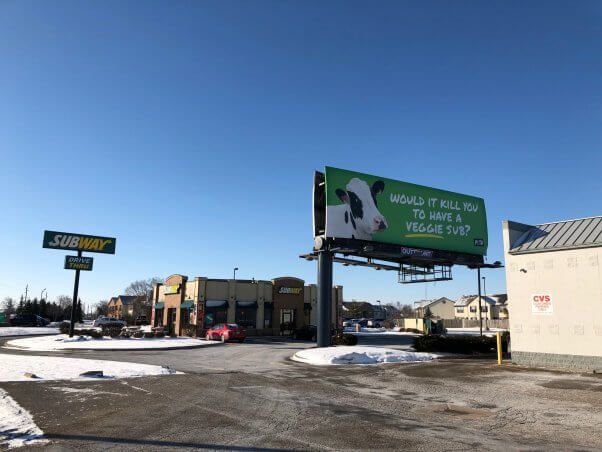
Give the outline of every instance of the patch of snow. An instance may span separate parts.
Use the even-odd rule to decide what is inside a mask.
[[[38,335],[42,335],[59,334],[59,328],[41,327],[0,327],[0,337],[13,336]]]
[[[0,381],[28,381],[32,382],[44,380],[79,380],[83,381],[98,380],[100,378],[86,377],[79,377],[82,372],[102,370],[104,374],[104,379],[141,377],[155,375],[167,375],[175,373],[172,369],[159,366],[125,362],[42,356],[18,355],[0,354]],[[39,378],[30,378],[23,376],[27,372],[35,375]]]
[[[480,327],[475,327],[473,328],[447,328],[446,335],[458,335],[479,336],[480,334]],[[483,331],[483,335],[490,336],[495,336],[498,331],[503,332],[508,331],[505,329],[495,328],[491,328],[487,331],[484,327]]]
[[[344,330],[345,333],[351,334],[358,337],[377,336],[403,335],[408,335],[415,336],[420,335],[417,333],[407,332],[403,332],[395,329],[389,330],[382,328],[361,328],[361,332],[355,332],[354,328],[347,327]]]
[[[28,445],[45,443],[49,442],[43,436],[43,432],[35,423],[30,413],[22,407],[11,397],[4,390],[0,389],[0,446],[4,446],[8,448],[22,447]]]
[[[316,365],[366,364],[397,363],[401,363],[429,361],[440,356],[436,354],[405,351],[379,347],[361,346],[338,346],[336,347],[312,348],[296,352],[292,359],[296,361]]]
[[[75,336],[71,338],[67,335],[63,334],[57,336],[35,337],[10,340],[4,345],[9,348],[13,348],[24,349],[34,351],[50,351],[84,349],[92,349],[96,350],[109,349],[151,349],[174,348],[182,348],[215,345],[222,343],[219,341],[208,341],[199,339],[184,337],[170,338],[172,337],[156,338],[113,338],[105,336],[98,339],[94,339],[90,336]]]

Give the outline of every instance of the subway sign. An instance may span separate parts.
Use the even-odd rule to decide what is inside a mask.
[[[76,270],[91,271],[93,268],[93,257],[65,256],[65,262],[64,269]]]
[[[116,239],[111,237],[92,236],[88,235],[53,231],[44,231],[43,248],[58,249],[87,252],[93,252],[111,254],[115,254]]]
[[[289,287],[281,286],[280,288],[279,286],[278,294],[283,294],[300,295],[302,292],[302,288],[298,287]]]

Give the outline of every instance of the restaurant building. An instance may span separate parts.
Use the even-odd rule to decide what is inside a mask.
[[[158,283],[153,284],[151,323],[156,326],[163,326],[171,333],[181,335],[184,329],[193,326],[198,335],[204,335],[206,330],[216,324],[225,322],[236,323],[247,329],[249,335],[286,335],[297,329],[309,324],[316,325],[317,307],[317,286],[313,284],[306,285],[302,279],[291,277],[281,277],[270,280],[211,279],[204,277],[199,277],[189,280],[187,276],[175,274],[168,277],[164,284]],[[342,310],[343,290],[342,286],[334,286],[333,291],[333,303],[331,317],[332,326],[336,328],[342,325]]]

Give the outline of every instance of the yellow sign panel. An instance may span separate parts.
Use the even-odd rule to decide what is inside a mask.
[[[165,285],[165,292],[164,292],[166,295],[171,294],[175,294],[179,293],[180,285],[181,284],[177,284],[173,285]]]

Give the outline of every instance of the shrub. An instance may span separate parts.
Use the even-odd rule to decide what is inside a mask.
[[[182,335],[191,337],[195,337],[197,335],[196,332],[196,325],[186,325],[182,327]]]
[[[146,331],[145,333],[144,331],[144,336],[142,337],[147,338],[151,338],[155,337],[155,333],[151,331]]]
[[[61,334],[69,334],[70,324],[65,322],[62,322],[59,326],[59,330]]]
[[[119,337],[121,333],[122,329],[122,327],[118,326],[113,326],[103,325],[102,328],[102,334],[105,336],[109,336],[113,338],[115,337]]]
[[[96,329],[92,328],[82,328],[74,331],[79,335],[85,336],[89,336],[95,339],[102,337],[102,333]]]
[[[139,330],[137,331],[135,331],[133,335],[136,338],[142,338],[144,336],[144,332]]]
[[[161,338],[165,336],[165,335],[164,331],[156,331],[154,334],[156,338]]]
[[[496,351],[496,338],[487,336],[452,336],[430,335],[425,335],[414,338],[413,346],[417,351],[424,352],[445,352],[463,354],[492,353]],[[507,339],[502,341],[502,352],[507,351]]]
[[[387,329],[391,329],[395,327],[395,323],[391,320],[385,320],[383,323],[383,327]]]
[[[339,332],[335,335],[333,339],[334,345],[345,345],[352,346],[357,345],[358,341],[357,337],[351,334],[348,334]]]

